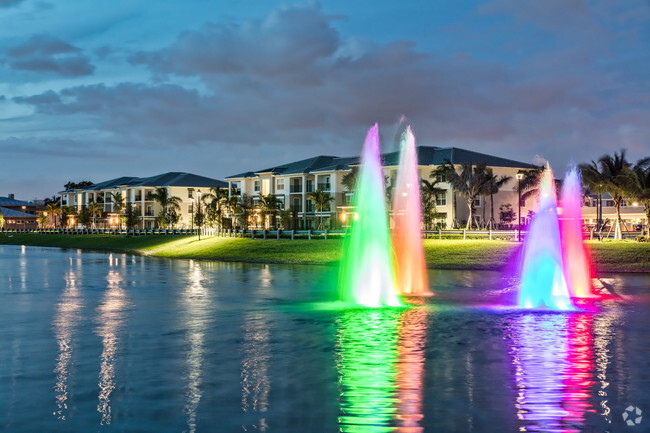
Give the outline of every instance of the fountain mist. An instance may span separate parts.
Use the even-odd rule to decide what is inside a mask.
[[[401,140],[401,146],[400,159],[397,178],[393,196],[393,213],[394,225],[392,236],[396,265],[395,271],[398,291],[405,295],[430,295],[428,288],[421,230],[422,223],[421,218],[420,181],[418,170],[418,162],[414,136],[409,125],[403,134]]]
[[[361,160],[354,196],[355,215],[351,220],[351,228],[344,242],[339,279],[339,293],[341,301],[354,303],[370,307],[387,306],[397,306],[401,304],[395,292],[392,255],[385,201],[384,179],[379,150],[378,128],[376,123],[368,132],[362,153]]]

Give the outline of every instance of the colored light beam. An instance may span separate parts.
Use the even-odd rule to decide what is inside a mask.
[[[563,254],[564,270],[570,293],[572,297],[581,298],[595,297],[592,287],[591,263],[589,251],[584,243],[582,225],[582,190],[579,172],[574,166],[566,175],[563,183],[560,204],[560,229],[563,248],[562,249]]]
[[[572,310],[573,306],[569,294],[568,287],[564,274],[563,258],[557,210],[556,192],[552,170],[547,166],[541,177],[539,187],[538,209],[530,225],[528,233],[524,241],[521,274],[522,279],[519,297],[519,305],[523,308],[546,308],[554,310]]]
[[[363,149],[354,197],[355,214],[351,221],[351,227],[344,241],[339,277],[339,300],[369,307],[396,306],[401,305],[395,290],[393,261],[386,207],[385,203],[384,176],[380,158],[378,128],[376,123],[368,132]]]
[[[395,266],[396,281],[398,292],[404,295],[431,295],[428,286],[422,241],[421,225],[420,177],[418,171],[418,161],[415,144],[415,138],[409,126],[402,135],[400,157],[397,179],[393,195],[393,215],[394,225],[392,233],[392,238],[395,255]]]

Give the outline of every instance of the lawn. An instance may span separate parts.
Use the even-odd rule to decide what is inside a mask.
[[[210,237],[204,237],[199,241],[197,236],[153,236],[123,237],[112,235],[57,235],[35,234],[0,234],[0,244],[27,245],[86,249],[108,251],[115,251],[154,256],[249,262],[272,263],[318,264],[333,265],[339,261],[343,243],[341,239],[287,240],[271,240]],[[502,269],[517,258],[520,249],[518,243],[499,240],[427,239],[423,241],[427,266],[436,269]],[[631,241],[618,242],[610,241],[591,241],[586,243],[591,250],[595,268],[601,272],[650,272],[650,244]]]

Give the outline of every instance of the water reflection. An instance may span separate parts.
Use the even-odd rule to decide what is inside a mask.
[[[98,333],[102,340],[103,350],[101,356],[101,362],[98,385],[100,390],[97,410],[102,415],[101,424],[106,425],[111,424],[111,411],[110,400],[111,394],[115,388],[115,364],[119,341],[119,333],[125,316],[124,311],[127,304],[127,298],[126,293],[122,286],[122,277],[118,271],[111,269],[107,276],[108,286],[103,298],[103,303],[98,307],[99,315],[98,319],[99,323]]]
[[[56,377],[55,392],[57,409],[53,414],[59,419],[64,420],[67,418],[68,406],[68,380],[70,373],[70,366],[73,349],[73,345],[74,331],[81,317],[79,312],[82,307],[82,299],[80,295],[77,282],[78,278],[75,271],[71,270],[64,275],[65,284],[65,288],[57,305],[54,321],[54,330],[59,352],[56,361],[56,366],[54,370]]]
[[[589,314],[582,313],[569,315],[551,314],[527,314],[515,318],[511,336],[511,348],[512,362],[515,369],[516,407],[521,431],[566,432],[582,431],[588,424],[587,415],[595,412],[591,399],[591,391],[593,387],[594,362],[593,347],[593,317]]]
[[[268,427],[265,415],[268,409],[269,403],[270,382],[268,370],[269,370],[270,354],[271,350],[270,341],[269,321],[263,313],[248,313],[244,319],[243,332],[244,340],[242,344],[243,356],[241,368],[241,386],[242,392],[241,403],[242,411],[246,413],[260,413],[260,418],[250,428],[262,431],[266,431]],[[247,430],[246,426],[242,427]]]
[[[186,324],[188,331],[189,352],[187,356],[188,376],[188,382],[187,399],[185,407],[187,417],[188,433],[196,432],[196,417],[198,406],[202,396],[201,390],[204,358],[204,337],[209,325],[210,315],[208,310],[210,303],[207,291],[203,284],[203,275],[201,267],[198,262],[190,261],[190,265],[188,278],[189,284],[182,293]]]

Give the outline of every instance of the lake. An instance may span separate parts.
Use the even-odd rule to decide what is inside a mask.
[[[595,284],[614,296],[582,311],[563,313],[521,311],[515,307],[517,278],[490,271],[430,271],[429,278],[435,296],[410,308],[377,309],[345,308],[335,302],[337,269],[317,266],[244,264],[157,258],[34,247],[0,246],[0,430],[10,432],[317,432],[442,432],[529,431],[562,432],[646,431],[650,430],[650,275],[601,275]],[[646,411],[638,426],[627,427],[622,415],[629,406]],[[638,420],[634,408],[625,419]]]

